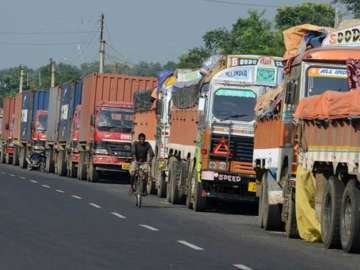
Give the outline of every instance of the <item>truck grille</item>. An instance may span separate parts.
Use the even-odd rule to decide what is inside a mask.
[[[122,157],[131,157],[131,143],[107,143],[107,148],[110,153],[115,156]]]
[[[253,160],[254,137],[238,136],[232,135],[230,138],[230,142],[231,160],[235,161],[244,162],[252,162]],[[227,135],[219,134],[212,134],[211,147],[211,154],[215,148],[222,139],[228,140],[228,136]]]

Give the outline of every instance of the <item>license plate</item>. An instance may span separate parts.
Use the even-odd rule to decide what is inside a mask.
[[[251,192],[256,192],[256,182],[249,182],[248,185],[248,191]]]
[[[125,170],[129,170],[130,166],[130,164],[128,163],[122,163],[121,166],[122,169]]]
[[[214,178],[215,176],[215,180],[220,181],[234,182],[237,183],[241,182],[241,178],[240,176],[232,175],[223,174],[219,173],[215,173]]]

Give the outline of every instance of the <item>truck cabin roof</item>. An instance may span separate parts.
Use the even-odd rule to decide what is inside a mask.
[[[311,49],[305,52],[303,56],[297,56],[292,64],[293,67],[303,61],[310,62],[333,62],[344,63],[349,59],[360,59],[360,48],[346,48],[343,47],[339,48],[319,48]]]

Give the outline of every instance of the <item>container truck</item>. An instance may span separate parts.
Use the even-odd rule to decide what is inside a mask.
[[[20,115],[16,115],[17,112],[15,110],[15,118],[20,117],[20,131],[15,138],[14,145],[15,143],[14,155],[16,152],[16,156],[13,158],[16,165],[18,163],[21,168],[26,168],[27,164],[26,160],[31,154],[34,149],[39,150],[45,150],[45,145],[47,134],[47,124],[49,92],[44,90],[38,90],[34,91],[24,91],[18,94],[21,98],[20,109]]]
[[[279,100],[278,104],[274,104],[272,113],[257,118],[255,132],[254,167],[257,175],[259,202],[259,225],[267,230],[282,230],[285,224],[285,230],[288,237],[299,237],[298,233],[295,204],[296,186],[296,176],[299,138],[296,132],[298,126],[294,120],[293,114],[300,101],[307,97],[312,97],[322,94],[325,90],[333,89],[339,92],[345,92],[349,90],[347,79],[346,61],[351,58],[360,59],[360,49],[355,47],[349,47],[332,42],[331,46],[325,39],[321,47],[312,48],[297,56],[287,63],[288,71],[283,89],[275,100]],[[328,37],[332,37],[333,33],[329,33]],[[322,239],[327,242],[326,237]]]
[[[98,180],[99,173],[104,172],[127,172],[131,161],[131,150],[133,119],[133,95],[135,91],[155,88],[157,83],[156,78],[148,77],[137,77],[115,74],[100,74],[97,73],[86,76],[83,80],[83,87],[80,111],[80,117],[74,117],[72,125],[76,127],[74,131],[78,130],[78,139],[76,147],[73,147],[69,158],[78,156],[77,171],[77,177],[80,179],[85,179],[91,182]]]
[[[182,202],[186,197],[186,205],[197,211],[205,210],[210,199],[215,199],[235,201],[257,201],[255,194],[256,187],[255,180],[255,173],[252,168],[253,139],[254,135],[254,107],[258,96],[269,90],[273,89],[282,81],[283,75],[282,59],[276,57],[249,55],[230,55],[225,59],[226,65],[224,69],[217,69],[205,80],[199,75],[197,79],[190,82],[176,82],[173,87],[172,94],[172,104],[170,112],[170,131],[168,148],[167,177],[167,200],[173,203]]]
[[[51,89],[50,93],[51,99],[49,109],[48,142],[47,143],[46,158],[47,162],[46,171],[53,172],[61,176],[65,176],[66,175],[71,176],[75,174],[75,170],[72,170],[74,166],[71,161],[71,149],[73,145],[71,137],[71,128],[74,115],[77,106],[81,103],[82,87],[82,81],[72,81],[64,83],[63,85]]]

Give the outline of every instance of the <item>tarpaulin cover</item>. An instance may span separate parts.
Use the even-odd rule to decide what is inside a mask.
[[[255,108],[255,112],[256,116],[258,119],[271,116],[278,113],[278,106],[281,102],[285,87],[284,88],[284,84],[281,84],[274,90],[267,91],[266,93],[258,98],[257,101]]]
[[[174,75],[173,74],[173,71],[165,70],[166,71],[162,71],[159,76],[158,79],[158,83],[160,89],[162,85],[170,76]]]
[[[296,216],[298,231],[301,238],[306,241],[313,242],[317,242],[321,241],[321,228],[319,219],[317,217],[315,209],[315,197],[316,189],[315,180],[311,172],[306,170],[299,164],[297,168],[296,181],[296,193],[295,197],[296,205]]]
[[[338,119],[356,116],[360,116],[360,89],[357,90],[346,92],[327,91],[321,95],[309,97],[304,98],[299,104],[294,115],[298,119],[312,120],[315,119]]]
[[[135,112],[143,112],[151,110],[152,108],[153,103],[154,99],[152,96],[154,90],[152,89],[148,90],[135,92],[134,97],[134,108]]]
[[[199,81],[194,81],[190,83],[183,83],[179,84],[175,83],[173,87],[173,91],[172,98],[173,104],[179,109],[186,109],[194,107],[197,103],[199,98],[200,93],[199,86]]]
[[[321,34],[322,33],[326,33],[331,31],[333,29],[310,24],[304,24],[302,25],[295,26],[288,29],[283,32],[286,51],[285,56],[284,54],[284,59],[289,59],[298,55],[301,51],[301,50],[305,51],[306,47],[306,41],[309,42],[310,40],[310,36],[308,36],[308,40],[305,41],[305,36],[309,34],[309,33],[313,33],[313,37],[317,33]]]

